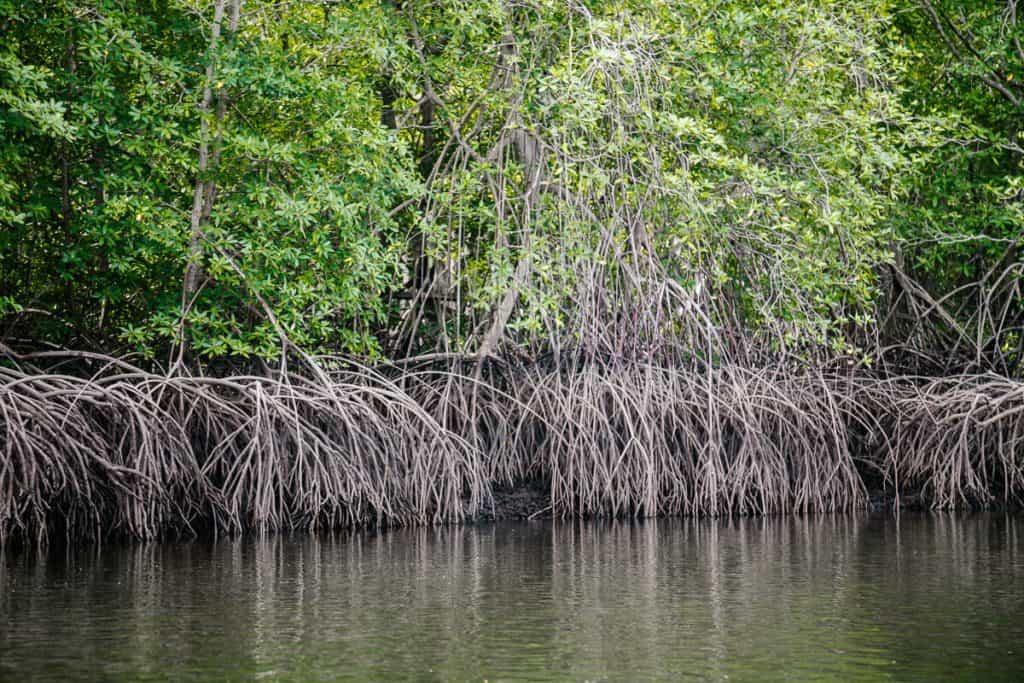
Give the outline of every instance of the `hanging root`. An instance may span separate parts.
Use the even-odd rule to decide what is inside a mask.
[[[844,509],[864,505],[867,495],[849,448],[847,407],[833,397],[835,389],[823,377],[787,379],[765,370],[718,369],[703,371],[627,363],[591,364],[546,368],[539,365],[510,369],[492,375],[486,387],[468,386],[469,378],[442,372],[432,376],[432,390],[418,390],[426,407],[436,416],[459,417],[446,425],[459,430],[483,453],[492,481],[505,484],[529,480],[549,483],[552,509],[559,515],[626,515],[767,514],[783,512]]]
[[[993,375],[967,375],[940,379],[899,378],[875,382],[864,391],[871,396],[872,408],[881,420],[887,443],[876,445],[875,465],[887,482],[897,489],[917,489],[934,508],[950,508],[996,504],[1007,506],[1019,504],[1024,493],[1024,383]]]
[[[293,376],[212,378],[122,373],[91,379],[3,370],[0,392],[0,539],[16,534],[42,536],[59,529],[74,537],[123,536],[144,539],[171,532],[309,529],[324,526],[415,524],[460,520],[475,514],[488,498],[487,480],[476,452],[452,432],[441,428],[424,410],[393,385],[368,373],[321,383]]]
[[[449,362],[390,369],[391,378],[366,367],[316,374],[317,379],[295,374],[219,378],[157,375],[114,363],[90,378],[0,367],[0,541],[13,536],[43,538],[59,532],[75,538],[126,537],[144,539],[166,534],[262,531],[365,525],[395,525],[455,522],[476,517],[491,504],[493,487],[542,482],[556,515],[708,515],[830,511],[866,507],[869,488],[917,492],[935,508],[1020,503],[1024,492],[1024,383],[992,375],[936,379],[839,375],[810,369],[722,367],[591,360],[556,363]]]

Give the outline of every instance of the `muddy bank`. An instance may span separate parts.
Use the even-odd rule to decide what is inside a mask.
[[[469,520],[470,523],[486,523],[495,521],[552,519],[553,515],[550,497],[550,484],[542,481],[532,481],[518,484],[496,486],[493,491],[493,505],[486,508]],[[918,489],[913,489],[897,492],[880,488],[873,488],[868,490],[866,511],[873,513],[891,513],[895,511],[926,511],[931,509],[931,505],[924,493]],[[970,510],[981,510],[994,507],[979,501],[970,501],[964,508]],[[1010,510],[1019,511],[1019,506],[1010,506]]]
[[[471,521],[475,523],[483,523],[495,521],[541,519],[549,519],[553,516],[550,495],[550,485],[540,481],[532,481],[520,484],[496,486],[493,490],[493,505],[484,507]]]
[[[532,481],[508,485],[496,486],[493,490],[493,505],[487,506],[471,519],[469,523],[485,523],[497,521],[551,519],[553,515],[550,497],[550,484],[542,481]],[[873,513],[885,513],[897,510],[912,511],[921,511],[928,510],[930,506],[927,500],[920,490],[910,490],[899,493],[878,488],[869,490],[866,509]],[[969,507],[980,509],[986,507],[979,502]]]

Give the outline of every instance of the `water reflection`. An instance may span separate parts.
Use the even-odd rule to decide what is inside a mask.
[[[437,680],[1021,680],[1024,676],[1024,626],[1018,616],[1024,606],[1024,560],[1019,517],[919,515],[899,519],[849,516],[711,521],[666,520],[637,523],[532,523],[254,540],[101,548],[59,556],[6,555],[0,573],[0,680]]]

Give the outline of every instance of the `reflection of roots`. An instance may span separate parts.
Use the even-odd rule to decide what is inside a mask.
[[[177,533],[430,523],[468,519],[488,509],[493,485],[545,481],[555,515],[767,514],[860,508],[867,505],[866,481],[919,489],[934,507],[1018,502],[1024,489],[1024,383],[991,376],[880,379],[781,369],[670,367],[615,361],[563,365],[450,362],[407,366],[388,377],[366,369],[321,373],[316,381],[300,376],[210,378],[151,374],[111,362],[106,371],[88,378],[0,367],[0,538],[65,533],[72,537],[124,536],[142,538]]]

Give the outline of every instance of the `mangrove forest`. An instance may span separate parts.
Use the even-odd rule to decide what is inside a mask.
[[[456,523],[503,517],[647,517],[800,514],[875,508],[1015,508],[1024,498],[1024,6],[1003,0],[0,0],[0,544]]]

